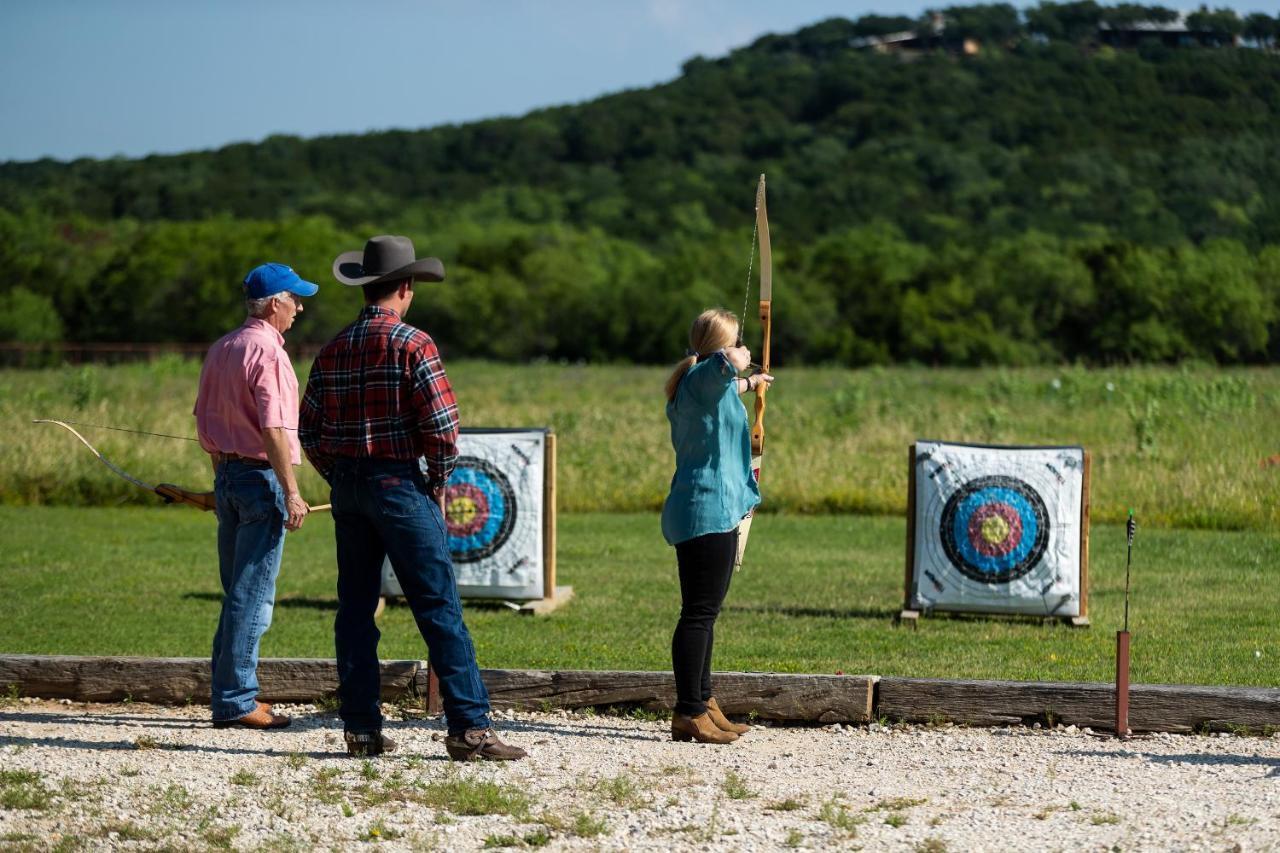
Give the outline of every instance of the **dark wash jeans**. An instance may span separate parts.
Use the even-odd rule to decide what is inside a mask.
[[[453,735],[466,729],[488,727],[489,696],[480,678],[474,647],[462,617],[443,515],[430,494],[417,463],[374,459],[338,460],[331,479],[331,497],[337,547],[339,604],[334,628],[339,681],[340,715],[348,732],[378,731],[382,724],[377,646],[381,635],[373,619],[381,589],[381,565],[388,556],[427,648],[431,668],[437,673],[448,727]]]
[[[226,721],[241,718],[255,709],[259,683],[256,676],[260,638],[271,624],[276,584],[285,540],[285,498],[272,468],[236,460],[220,464],[215,471],[215,492],[220,579],[224,595],[211,655],[211,712],[213,720]]]
[[[682,601],[681,614],[672,639],[672,654],[677,700],[674,710],[678,714],[697,716],[706,712],[706,700],[712,697],[711,666],[714,636],[714,626],[731,581],[739,534],[736,529],[728,532],[708,534],[678,543],[676,549]]]

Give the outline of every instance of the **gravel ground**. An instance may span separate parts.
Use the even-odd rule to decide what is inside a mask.
[[[1122,743],[1071,728],[1054,730],[935,727],[757,727],[736,744],[721,747],[671,743],[663,721],[561,712],[498,714],[505,738],[530,750],[530,759],[514,764],[455,765],[445,759],[440,720],[400,719],[387,725],[402,746],[396,754],[365,762],[341,754],[341,725],[335,715],[307,706],[280,709],[295,715],[293,727],[272,733],[211,729],[205,709],[10,700],[0,710],[0,849],[348,849],[376,843],[390,849],[473,849],[488,846],[654,850],[820,848],[911,850],[1280,850],[1280,737],[1153,736]]]

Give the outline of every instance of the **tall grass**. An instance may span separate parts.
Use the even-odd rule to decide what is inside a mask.
[[[1094,453],[1092,511],[1097,521],[1120,521],[1132,506],[1148,525],[1221,529],[1280,528],[1280,466],[1264,463],[1280,450],[1280,369],[1163,368],[974,370],[906,368],[855,370],[819,368],[779,370],[767,411],[763,512],[896,514],[906,510],[906,447],[917,438],[1004,444],[1081,444]],[[661,392],[665,368],[538,364],[522,366],[461,362],[448,365],[466,426],[552,426],[559,437],[561,511],[654,511],[661,506],[671,471],[671,455]],[[0,503],[90,505],[151,502],[156,499],[112,476],[60,429],[30,424],[32,418],[51,417],[181,435],[194,435],[193,403],[199,364],[174,358],[138,365],[0,372]],[[87,429],[82,431],[111,459],[144,479],[207,489],[212,479],[207,458],[194,443]],[[315,503],[327,499],[321,478],[307,468],[301,476],[302,491]]]

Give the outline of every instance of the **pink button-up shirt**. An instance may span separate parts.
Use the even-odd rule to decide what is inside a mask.
[[[267,457],[261,431],[267,428],[284,428],[287,432],[292,464],[301,465],[301,457],[297,434],[299,407],[298,383],[280,332],[262,319],[248,318],[244,324],[212,345],[203,364],[194,411],[200,445],[208,452],[233,453],[266,461]]]

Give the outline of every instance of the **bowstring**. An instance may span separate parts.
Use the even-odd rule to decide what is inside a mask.
[[[123,432],[143,435],[196,442],[198,442],[197,438],[167,434],[95,424],[66,420],[65,423],[85,427]]]
[[[751,245],[748,260],[748,269],[746,279],[746,285],[744,289],[744,301],[740,324],[740,332],[738,338],[738,346],[742,346],[745,339],[745,332],[747,323],[749,299],[753,269],[753,264],[757,246],[759,222],[758,209],[753,207],[753,229]]]

